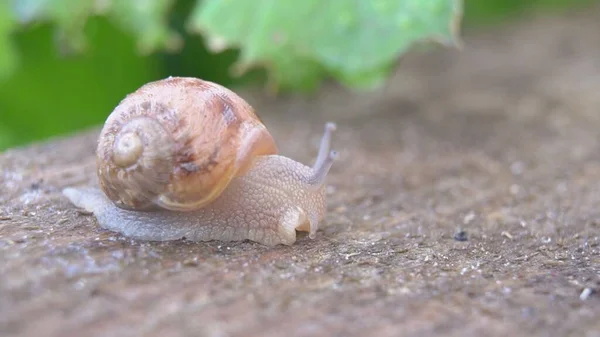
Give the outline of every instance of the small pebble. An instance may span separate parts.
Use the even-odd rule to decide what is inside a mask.
[[[475,213],[471,211],[464,217],[463,222],[464,224],[468,224],[474,220],[475,218]]]
[[[183,262],[183,266],[190,267],[195,267],[199,265],[199,263],[197,257],[193,257],[195,258],[189,258],[184,260]]]
[[[30,188],[30,189],[35,190],[40,189],[41,186],[43,182],[43,179],[40,180],[36,182],[31,183]]]
[[[584,301],[585,300],[590,296],[593,292],[591,288],[586,288],[581,292],[580,296],[580,300]]]
[[[467,241],[468,239],[467,232],[463,230],[460,230],[455,233],[454,238],[457,241]]]

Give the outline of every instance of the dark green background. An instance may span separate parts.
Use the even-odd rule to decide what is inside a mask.
[[[200,37],[186,34],[183,23],[193,4],[191,0],[179,0],[170,15],[170,22],[185,38],[185,47],[178,54],[156,53],[149,56],[139,55],[133,37],[119,30],[104,18],[93,18],[88,21],[85,31],[90,47],[84,54],[63,56],[54,41],[53,28],[50,24],[31,25],[18,31],[13,37],[20,57],[18,70],[5,80],[0,80],[0,150],[91,126],[103,122],[112,109],[124,96],[146,82],[169,76],[193,76],[215,81],[226,85],[251,83],[259,85],[264,76],[259,71],[240,79],[229,78],[229,67],[236,58],[236,51],[230,51],[217,55],[208,53],[204,48]],[[463,30],[479,29],[486,25],[509,24],[512,18],[536,12],[562,10],[595,2],[591,0],[466,0],[463,21]]]

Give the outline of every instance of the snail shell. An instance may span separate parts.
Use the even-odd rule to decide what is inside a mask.
[[[276,154],[278,150],[273,138],[249,104],[236,94],[223,86],[196,78],[170,78],[146,84],[124,98],[108,117],[101,132],[97,149],[97,171],[101,189],[119,208],[134,210],[149,210],[159,208],[180,211],[191,211],[209,204],[220,195],[234,177],[244,173],[252,164],[254,158],[261,155]]]

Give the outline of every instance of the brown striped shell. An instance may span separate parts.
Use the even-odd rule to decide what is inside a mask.
[[[221,194],[232,178],[246,171],[251,166],[254,156],[278,153],[274,140],[250,105],[235,93],[218,84],[194,78],[171,77],[146,84],[124,98],[108,117],[100,135],[97,150],[97,172],[102,190],[118,206],[125,209],[145,210],[159,208],[182,211],[193,210],[207,205]]]

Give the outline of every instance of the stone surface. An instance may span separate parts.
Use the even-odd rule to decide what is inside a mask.
[[[311,99],[291,98],[269,99],[242,93],[255,106],[278,141],[284,154],[309,163],[315,154],[324,121],[333,120],[339,123],[333,145],[341,152],[329,178],[330,213],[314,241],[304,236],[292,247],[267,248],[253,243],[135,242],[98,228],[93,218],[72,207],[59,193],[64,186],[95,184],[93,154],[98,129],[0,154],[0,335],[11,336],[365,336],[368,331],[378,336],[600,336],[600,142],[600,43],[600,9],[560,17],[534,19],[506,28],[466,36],[463,51],[437,49],[408,55],[389,84],[378,92],[357,95],[332,86]]]

